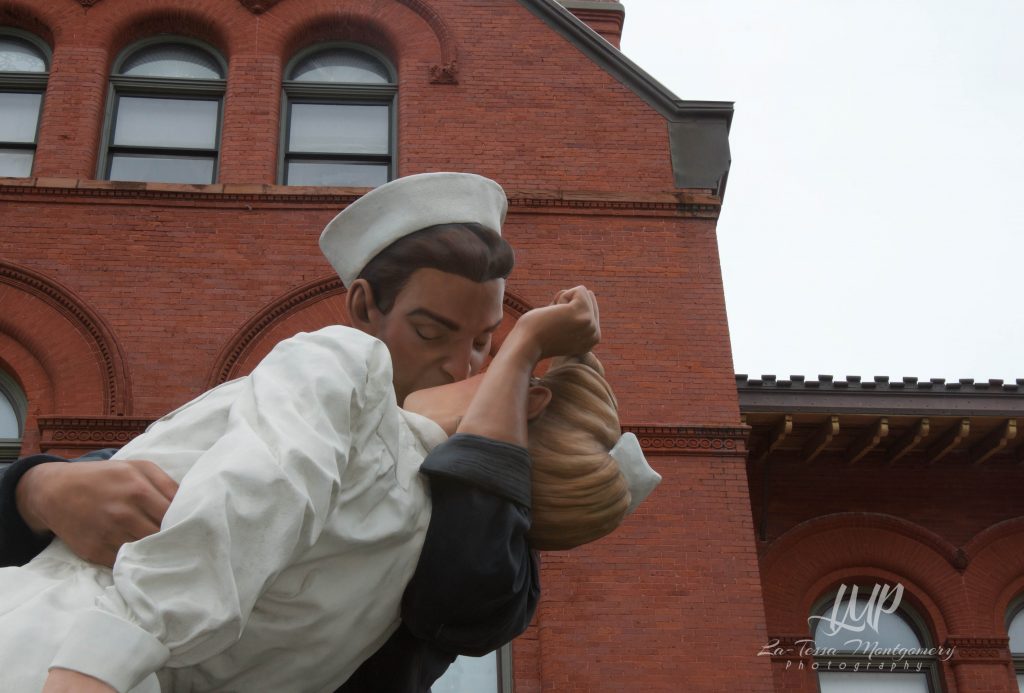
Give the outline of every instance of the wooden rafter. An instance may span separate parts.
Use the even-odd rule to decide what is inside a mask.
[[[830,414],[814,434],[805,444],[802,450],[802,457],[803,461],[808,463],[814,460],[827,446],[839,431],[839,416]]]
[[[974,465],[981,464],[998,452],[1006,447],[1009,442],[1017,437],[1017,420],[1009,419],[970,449],[970,457]]]
[[[930,430],[930,423],[929,418],[925,417],[920,419],[917,423],[900,438],[893,443],[890,447],[885,461],[891,465],[907,454],[913,451],[924,439],[928,437]]]
[[[755,461],[759,463],[764,460],[792,433],[793,427],[792,415],[785,415],[775,426],[767,442],[759,452]]]
[[[882,417],[865,431],[850,447],[846,452],[846,463],[853,464],[857,462],[870,452],[877,447],[881,440],[888,436],[889,432],[889,425],[887,417]]]
[[[937,439],[928,449],[926,456],[926,460],[928,464],[933,464],[937,462],[962,443],[970,433],[970,419],[964,418],[958,421]]]

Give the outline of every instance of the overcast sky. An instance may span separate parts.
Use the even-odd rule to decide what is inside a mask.
[[[733,162],[718,232],[736,371],[749,374],[874,375],[1014,380],[1024,377],[1024,59],[1024,1],[1009,0],[622,0],[627,10],[622,51],[683,99],[735,101],[736,111],[730,138]]]

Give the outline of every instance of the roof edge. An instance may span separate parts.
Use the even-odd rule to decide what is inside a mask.
[[[693,101],[681,99],[613,46],[556,0],[517,0],[523,5],[583,52],[588,57],[643,99],[657,111],[669,120],[700,118],[720,119],[731,125],[734,109],[734,101]]]
[[[720,196],[724,195],[725,185],[731,163],[728,136],[734,112],[733,102],[719,101],[692,101],[681,99],[613,46],[556,0],[517,0],[523,6],[562,36],[592,61],[633,92],[669,121],[670,148],[675,184],[677,188],[707,189]]]

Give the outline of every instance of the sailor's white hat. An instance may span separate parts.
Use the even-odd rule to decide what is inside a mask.
[[[493,180],[471,173],[439,172],[413,175],[397,179],[372,190],[340,212],[325,228],[320,237],[321,250],[346,286],[350,286],[370,260],[395,241],[414,232],[439,224],[454,223],[476,223],[499,235],[507,212],[507,198],[501,186]]]

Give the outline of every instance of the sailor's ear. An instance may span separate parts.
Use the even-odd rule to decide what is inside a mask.
[[[552,393],[550,389],[542,385],[531,385],[528,392],[527,409],[527,420],[531,421],[542,414],[552,399]]]
[[[372,334],[372,330],[379,312],[376,305],[373,289],[365,279],[360,278],[355,280],[348,289],[346,297],[346,305],[352,326]]]

